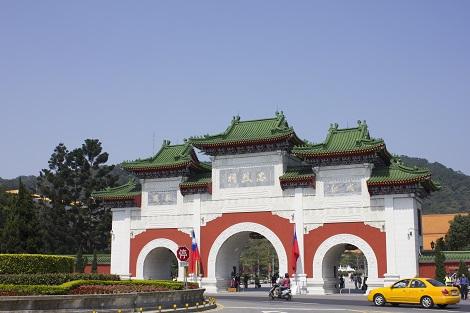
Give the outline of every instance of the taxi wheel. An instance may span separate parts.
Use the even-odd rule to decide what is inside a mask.
[[[425,297],[422,297],[420,302],[423,308],[429,309],[433,307],[434,305],[432,298],[428,296],[423,296]]]
[[[373,299],[374,300],[374,304],[377,306],[384,306],[386,301],[385,300],[384,296],[381,294],[376,294]]]

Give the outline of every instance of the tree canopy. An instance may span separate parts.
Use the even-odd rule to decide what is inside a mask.
[[[454,251],[463,250],[470,250],[470,214],[462,215],[459,214],[455,216],[453,220],[450,222],[450,226],[448,231],[445,237],[445,242],[447,250],[456,250]]]
[[[94,203],[90,197],[92,192],[115,184],[118,178],[111,173],[115,165],[105,165],[108,160],[108,153],[103,151],[101,142],[96,139],[86,139],[81,147],[69,151],[65,145],[61,143],[55,148],[48,162],[48,168],[42,170],[38,179],[38,188],[40,193],[50,199],[50,204],[44,204],[44,217],[49,221],[46,226],[46,244],[49,252],[66,253],[73,253],[81,249],[86,253],[91,253],[95,250],[104,252],[109,250],[109,235],[111,228],[111,215],[109,210]]]

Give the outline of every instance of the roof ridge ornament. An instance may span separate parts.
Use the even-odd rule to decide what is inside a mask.
[[[337,124],[339,123],[330,123],[330,127],[329,130],[330,132],[334,130],[337,130],[339,125]]]
[[[164,139],[162,143],[162,147],[165,147],[170,145],[171,143],[171,141],[166,139]]]
[[[282,110],[280,111],[276,111],[275,114],[276,118],[280,119],[284,119],[285,117],[285,116]]]
[[[233,124],[239,123],[240,121],[240,117],[237,113],[237,115],[233,116],[231,123],[232,121],[232,125]]]

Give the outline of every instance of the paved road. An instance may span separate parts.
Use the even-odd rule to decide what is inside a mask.
[[[397,307],[393,307],[389,305],[382,307],[376,307],[369,303],[364,295],[332,295],[320,296],[304,295],[294,296],[293,300],[289,302],[284,300],[276,300],[272,301],[268,299],[267,291],[252,291],[254,292],[235,293],[237,294],[227,293],[213,295],[221,306],[217,309],[221,313],[295,313],[318,312],[346,313],[353,312],[385,313],[402,312],[470,312],[470,300],[464,301],[456,305],[450,306],[445,309],[440,309],[436,308],[428,310],[423,309],[418,306],[401,305]]]

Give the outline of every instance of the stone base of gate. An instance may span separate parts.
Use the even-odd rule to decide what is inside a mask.
[[[396,282],[396,281],[400,280],[400,275],[396,274],[394,274],[386,273],[384,276],[384,286],[389,286]]]
[[[307,275],[305,274],[294,274],[292,275],[291,284],[291,289],[293,294],[295,295],[302,294],[306,294],[307,292]]]
[[[329,294],[338,293],[338,290],[335,285],[339,282],[335,279],[327,278],[326,279],[318,278],[319,279],[311,278],[307,278],[307,293],[315,295],[322,295]],[[384,279],[379,278],[375,278],[369,279],[369,277],[366,283],[368,287],[366,294],[372,289],[384,286]]]
[[[207,293],[217,293],[225,291],[227,291],[228,287],[230,286],[229,281],[230,280],[225,279],[215,278],[211,278],[203,277],[201,281],[201,288],[205,289]]]
[[[367,295],[369,291],[376,288],[383,287],[384,287],[384,279],[382,278],[368,278],[366,282],[368,288],[366,292]]]
[[[326,294],[324,286],[325,283],[323,279],[319,278],[307,278],[307,293],[309,294],[318,295],[322,295]]]

